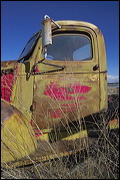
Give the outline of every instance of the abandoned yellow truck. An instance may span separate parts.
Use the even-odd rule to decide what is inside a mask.
[[[64,156],[81,151],[81,150],[87,147],[87,131],[82,123],[81,119],[101,111],[107,109],[108,105],[107,94],[107,82],[106,53],[104,39],[102,33],[96,26],[90,23],[79,21],[66,20],[60,21],[55,21],[46,15],[42,23],[42,29],[33,35],[27,43],[19,57],[18,60],[4,61],[1,62],[1,117],[2,121],[1,136],[2,141],[1,146],[1,160],[3,164],[13,164],[16,166],[28,164],[35,162],[49,160],[60,156]]]

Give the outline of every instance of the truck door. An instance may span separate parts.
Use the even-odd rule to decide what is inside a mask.
[[[66,31],[62,30],[62,32],[58,31],[53,33],[53,44],[47,47],[47,56],[45,60],[40,63],[36,66],[34,89],[33,107],[33,111],[32,122],[34,125],[37,132],[37,128],[46,129],[65,125],[74,121],[80,120],[80,119],[99,111],[99,65],[98,58],[97,39],[95,33],[90,29],[84,27],[84,29],[71,31],[70,30]]]

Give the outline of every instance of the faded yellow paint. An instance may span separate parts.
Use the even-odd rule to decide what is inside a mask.
[[[30,106],[32,105],[33,95],[33,84],[34,78],[32,75],[27,81],[26,77],[27,78],[25,74],[25,72],[27,68],[24,64],[19,64],[18,67],[18,73],[16,83],[14,86],[13,91],[12,98],[12,102],[11,102],[16,108],[20,110],[29,121],[31,121],[31,117],[32,113],[30,110]],[[28,75],[29,77],[29,72]],[[26,66],[28,66],[27,64]]]
[[[88,137],[87,130],[82,130],[82,131],[74,134],[62,139],[63,140],[74,140],[78,138],[83,138]]]
[[[1,70],[14,69],[16,64],[17,64],[17,60],[12,60],[10,61],[1,61]]]
[[[55,126],[58,126],[63,123],[64,125],[68,122],[71,122],[84,117],[93,113],[95,113],[99,111],[99,91],[98,86],[99,88],[99,83],[98,79],[99,77],[96,73],[95,77],[97,77],[96,83],[94,80],[94,86],[92,80],[89,79],[89,76],[92,77],[91,73],[90,75],[86,74],[82,75],[78,74],[65,74],[61,75],[57,74],[53,76],[49,75],[43,76],[45,75],[37,76],[35,77],[36,87],[35,85],[34,94],[34,100],[36,103],[36,108],[34,112],[33,110],[33,118],[41,130],[48,127],[51,128]],[[81,100],[79,100],[79,94],[75,93],[69,96],[68,98],[72,99],[70,100],[59,100],[54,93],[55,93],[53,88],[53,91],[51,88],[51,97],[47,95],[45,95],[46,88],[51,86],[51,82],[54,82],[53,85],[56,88],[58,88],[58,92],[62,89],[66,90],[66,94],[68,92],[72,90],[74,92],[74,90],[69,88],[69,84],[81,84],[81,86],[85,86],[86,85],[91,88],[91,91],[86,93],[81,93]],[[51,110],[53,115],[54,111],[61,113],[61,117],[52,118],[50,114]],[[70,112],[71,110],[70,111],[71,105],[73,109],[74,107],[74,112]],[[66,102],[68,107],[65,108],[64,105]],[[95,105],[91,107],[91,103]],[[66,97],[68,95],[67,94],[64,96]],[[68,108],[68,113],[66,112],[67,110]],[[94,74],[93,77],[94,79]]]
[[[100,110],[103,110],[108,108],[108,100],[107,91],[108,93],[107,86],[107,73],[100,73]]]
[[[19,159],[29,155],[34,152],[37,147],[37,142],[35,136],[35,135],[30,124],[24,116],[20,117],[18,114],[14,113],[9,119],[4,122],[1,131],[1,140],[2,138],[1,147],[1,154],[2,160],[1,158],[2,163],[18,160]]]
[[[78,138],[84,138],[88,136],[87,131],[88,130],[81,130],[80,132],[70,135],[66,137],[64,137],[60,140],[74,140]],[[50,142],[49,141],[49,133],[43,134],[45,133],[41,133],[41,135],[37,137],[37,140],[42,140]]]

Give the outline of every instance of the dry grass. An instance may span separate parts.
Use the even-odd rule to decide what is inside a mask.
[[[115,118],[119,118],[119,114],[118,99],[118,90],[116,95],[116,90],[111,89],[113,90],[108,89],[109,95],[111,95],[110,91],[112,91],[112,96],[109,96],[109,101],[110,107],[114,107],[114,111],[111,110],[106,112],[107,113],[100,114],[96,117],[92,117],[94,123],[96,122],[100,124],[96,124],[100,130],[98,134],[94,136],[90,130],[89,133],[89,143],[90,145],[88,149],[74,155],[63,157],[49,161],[45,163],[42,163],[34,164],[31,166],[23,167],[19,168],[9,169],[2,168],[1,171],[2,171],[1,176],[2,179],[118,179],[119,175],[119,140],[118,131],[116,130],[109,131],[108,124],[109,119]]]

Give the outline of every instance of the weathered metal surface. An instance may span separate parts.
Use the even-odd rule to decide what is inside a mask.
[[[99,73],[100,71],[98,67],[95,71],[94,68],[97,64],[99,67],[99,63],[98,51],[96,33],[98,33],[98,29],[94,26],[94,30],[91,30],[91,25],[86,23],[84,28],[82,23],[71,21],[63,21],[59,22],[62,27],[61,29],[53,30],[53,34],[57,33],[61,33],[62,31],[67,32],[68,30],[74,33],[78,32],[87,32],[92,40],[93,54],[92,60],[85,61],[53,61],[45,60],[44,63],[38,64],[36,68],[37,72],[35,78],[34,91],[34,95],[33,100],[35,104],[35,108],[33,112],[33,124],[38,124],[34,127],[37,131],[37,126],[41,129],[53,128],[55,126],[62,126],[75,120],[77,120],[89,115],[100,111],[100,84]],[[50,64],[55,65],[59,65],[66,68],[61,71],[55,72],[53,71],[59,69],[56,67],[48,65]],[[52,73],[38,74],[40,73],[48,71]]]
[[[106,58],[103,38],[101,33],[97,27],[89,23],[74,21],[60,21],[56,22],[63,28],[57,30],[54,24],[52,24],[52,34],[65,32],[76,33],[85,33],[85,37],[89,34],[92,44],[92,53],[93,55],[92,60],[86,61],[50,61],[46,59],[35,67],[35,72],[31,73],[33,65],[42,59],[42,40],[40,36],[32,55],[28,61],[24,63],[17,64],[17,77],[13,84],[11,98],[11,102],[19,111],[14,108],[10,105],[3,103],[3,112],[2,117],[3,121],[2,134],[2,154],[3,162],[9,162],[23,157],[18,163],[25,164],[24,162],[29,163],[28,157],[24,158],[27,154],[32,160],[39,161],[46,160],[76,152],[87,147],[87,131],[83,128],[83,124],[80,119],[95,113],[107,107],[106,78]],[[15,74],[16,61],[8,62],[9,61],[2,63],[2,68],[5,71],[12,68]],[[66,67],[57,72],[60,68],[56,66]],[[21,151],[16,156],[16,149]],[[12,82],[11,77],[7,78]],[[15,139],[20,143],[16,144]],[[10,147],[10,150],[9,150],[5,147]],[[8,157],[6,157],[6,153],[8,153]],[[10,140],[14,141],[12,144]],[[52,66],[48,65],[52,63]],[[33,134],[32,126],[34,130]]]
[[[17,77],[18,68],[17,64],[18,66],[18,64],[17,60],[14,60],[10,61],[2,61],[1,64],[1,98],[7,101],[7,102],[11,102],[12,99],[13,89],[15,85]]]
[[[76,127],[75,124],[76,122],[75,122],[69,126],[70,127],[66,126],[65,127],[61,129],[59,128],[57,128],[46,134],[47,135],[44,139],[42,136],[44,136],[43,134],[37,138],[38,146],[38,148],[32,153],[24,158],[19,159],[16,161],[11,162],[7,164],[8,166],[12,167],[25,165],[30,164],[37,162],[44,161],[56,158],[60,158],[59,157],[68,155],[73,154],[80,151],[88,148],[88,140],[87,131],[82,127],[81,126],[80,122],[77,122],[77,125]],[[73,125],[74,123],[74,127]]]
[[[34,77],[32,76],[31,75],[29,79],[27,79],[27,77],[30,69],[29,65],[31,63],[28,63],[25,65],[21,63],[19,63],[18,66],[18,70],[17,79],[14,85],[14,88],[12,94],[12,104],[23,113],[23,114],[28,120],[30,123],[31,117],[32,112],[30,110],[31,104],[32,106],[33,96],[33,83]]]
[[[42,26],[43,30],[42,29],[43,36],[42,43],[43,47],[47,46],[51,44],[52,44],[52,38],[51,25],[51,19],[48,18],[46,19],[42,22]]]
[[[11,69],[15,69],[16,65],[18,64],[17,60],[11,60],[9,61],[1,61],[1,71],[4,70]]]
[[[70,75],[62,75],[60,76],[58,75],[42,77],[36,77],[36,82],[34,92],[34,101],[36,105],[36,107],[34,111],[33,112],[33,119],[39,128],[42,129],[52,128],[55,126],[63,126],[73,121],[78,120],[86,116],[94,113],[99,111],[99,82],[97,79],[93,81],[91,80],[90,82],[90,78],[92,78],[92,75],[72,75],[68,74]],[[98,75],[95,76],[98,77]],[[92,106],[90,105],[93,104]]]
[[[11,98],[13,83],[14,77],[14,75],[12,71],[11,73],[4,75],[1,76],[1,98],[4,99],[8,102],[10,102],[10,98]]]
[[[1,162],[4,163],[17,160],[23,157],[27,156],[31,153],[34,152],[37,147],[37,142],[35,136],[35,135],[30,124],[20,111],[19,111],[14,107],[8,103],[3,100],[1,102],[2,112],[1,116],[2,122],[1,121],[2,126],[1,131]]]

